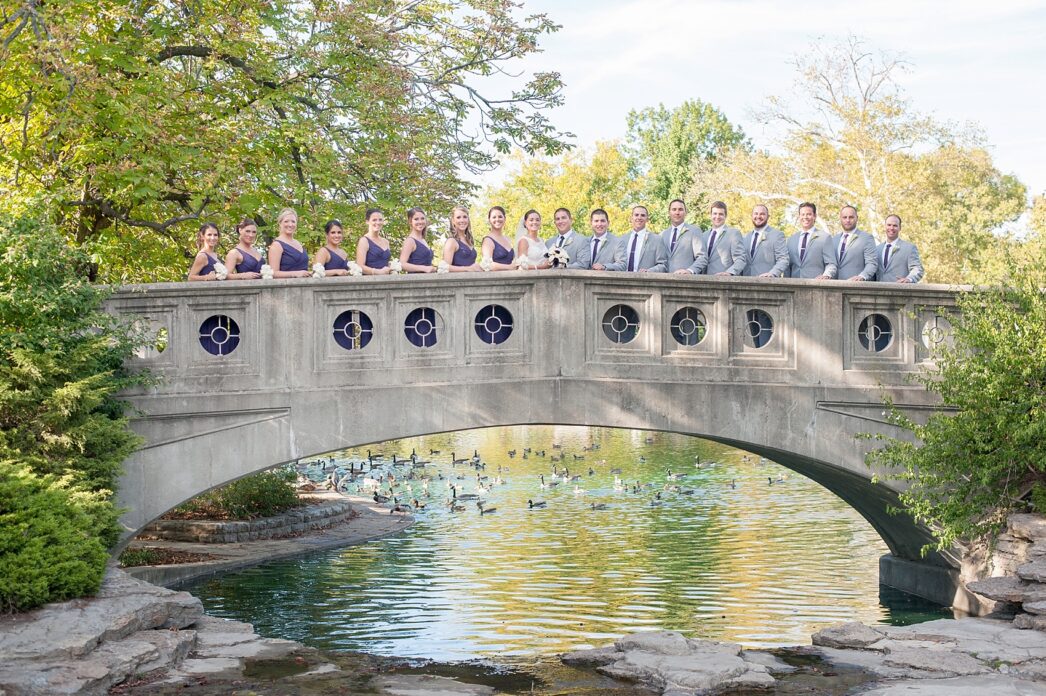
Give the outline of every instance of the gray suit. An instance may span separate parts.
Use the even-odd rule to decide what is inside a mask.
[[[681,269],[686,269],[695,274],[701,274],[707,266],[708,260],[702,239],[702,231],[700,227],[695,225],[683,223],[676,234],[676,241],[674,250],[671,246],[673,227],[668,228],[660,233],[665,254],[668,260],[667,270],[670,274]]]
[[[589,237],[589,254],[592,260],[588,268],[597,263],[607,266],[614,261],[617,248],[620,242],[620,238],[608,231],[603,236],[600,241],[596,254],[592,256],[592,249],[596,236]]]
[[[648,230],[639,258],[635,259],[635,271],[646,269],[647,271],[663,273],[667,271],[667,258],[664,247],[658,234]],[[628,259],[635,232],[633,231],[620,239],[616,251],[614,262],[606,266],[607,270],[616,271],[627,271],[628,265]]]
[[[833,236],[832,240],[837,260],[836,272],[833,277],[840,280],[848,280],[853,277],[858,276],[867,281],[875,278],[878,266],[875,255],[875,240],[870,234],[859,229],[855,229],[848,238],[845,251],[840,257],[839,253],[843,232]]]
[[[892,244],[889,259],[884,269],[883,260],[886,246],[888,242],[881,243],[876,250],[877,272],[875,276],[875,281],[896,282],[902,278],[907,278],[912,284],[921,280],[925,272],[917,248],[914,244],[898,238]]]
[[[570,260],[566,267],[569,269],[588,269],[590,265],[590,253],[589,238],[575,231],[571,232],[570,237],[562,247],[568,255]],[[557,234],[546,241],[546,246],[550,250],[558,244],[561,235]]]
[[[835,253],[831,235],[824,231],[815,228],[810,230],[805,257],[800,262],[800,247],[803,234],[802,230],[790,236],[787,241],[790,263],[790,277],[812,279],[824,274],[830,275],[834,273],[836,264]]]
[[[743,237],[742,243],[746,254],[747,262],[743,275],[748,276],[759,276],[767,272],[773,277],[787,277],[789,268],[789,257],[786,241],[782,231],[767,225],[762,229],[754,254],[752,252],[752,241],[755,233],[754,229]]]
[[[741,232],[737,228],[725,227],[716,236],[715,244],[709,250],[709,243],[713,230],[709,230],[703,233],[702,239],[708,258],[708,264],[704,272],[708,275],[714,275],[724,271],[735,276],[741,275],[744,271],[747,259],[743,244]]]

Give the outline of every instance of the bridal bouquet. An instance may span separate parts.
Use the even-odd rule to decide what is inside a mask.
[[[313,268],[313,278],[319,279],[324,278],[326,274],[325,269],[323,264],[319,263],[315,263],[312,268]]]
[[[560,247],[554,247],[546,252],[545,257],[549,259],[550,263],[553,268],[566,267],[570,260],[569,254],[565,250]]]
[[[349,261],[347,265],[348,265],[348,272],[350,276],[362,276],[362,268],[354,261]]]
[[[268,264],[264,264],[261,268],[260,273],[262,279],[269,280],[273,279],[274,276],[272,267]]]
[[[228,268],[222,263],[218,262],[213,265],[216,279],[221,281],[226,279],[228,275]]]
[[[399,274],[403,272],[402,264],[399,259],[392,259],[389,265],[391,270],[391,274]]]

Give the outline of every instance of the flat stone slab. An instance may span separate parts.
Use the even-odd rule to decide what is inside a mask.
[[[887,634],[858,622],[849,622],[828,627],[819,631],[812,636],[813,645],[837,648],[866,649],[883,640]]]
[[[1002,675],[985,675],[981,676],[912,681],[908,680],[891,682],[879,685],[862,692],[862,696],[1039,696],[1046,695],[1046,685]]]
[[[1046,583],[1046,559],[1039,558],[1030,562],[1018,566],[1017,573],[1020,578],[1031,582]]]
[[[1040,515],[1027,513],[1017,513],[1009,516],[1007,522],[1007,528],[1010,534],[1017,537],[1031,541],[1046,539],[1046,518]]]
[[[374,678],[371,684],[390,696],[487,696],[495,693],[495,689],[489,686],[463,683],[446,677],[426,675],[385,675]]]
[[[1016,577],[1004,576],[1002,577],[994,577],[969,583],[965,586],[969,591],[995,601],[1018,603],[1029,601],[1046,600],[1046,587],[1037,583],[1031,583]]]

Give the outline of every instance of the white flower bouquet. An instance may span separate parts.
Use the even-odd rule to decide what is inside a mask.
[[[403,268],[401,263],[399,259],[392,259],[389,264],[392,274],[399,274],[403,272]]]
[[[228,276],[229,271],[227,267],[221,262],[217,262],[213,266],[215,274],[216,280],[225,280]]]
[[[350,276],[362,276],[362,268],[354,261],[348,261],[348,272]]]
[[[523,270],[527,270],[531,268],[531,264],[527,256],[521,256],[517,258],[517,265],[518,269]]]
[[[273,279],[274,275],[272,267],[268,264],[264,264],[261,268],[260,273],[262,279],[269,280]]]
[[[313,278],[321,279],[325,277],[326,274],[325,269],[323,264],[317,262],[312,266],[313,272]]]
[[[439,274],[444,274],[449,273],[450,265],[444,260],[442,260],[438,263],[436,273]]]
[[[493,267],[493,263],[491,257],[484,256],[479,264],[481,269],[484,271],[491,271]]]
[[[546,251],[545,258],[549,259],[551,267],[556,268],[565,268],[570,260],[569,254],[565,250],[560,247],[554,247]]]

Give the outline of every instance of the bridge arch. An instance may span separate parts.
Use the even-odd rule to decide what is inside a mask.
[[[534,424],[602,426],[673,432],[703,437],[761,454],[817,481],[858,510],[881,535],[895,558],[948,569],[955,559],[919,555],[931,535],[906,516],[887,513],[898,497],[894,482],[875,483],[863,457],[871,442],[855,438],[861,432],[897,434],[882,415],[883,394],[913,413],[934,411],[934,398],[907,378],[931,360],[929,337],[945,338],[955,292],[943,287],[787,280],[659,276],[566,271],[425,277],[382,277],[137,286],[120,289],[109,302],[110,311],[132,315],[166,330],[167,345],[138,359],[163,379],[159,385],[127,395],[139,413],[132,424],[147,442],[127,463],[119,494],[128,538],[157,516],[194,495],[249,473],[320,452],[419,435],[501,425]]]

